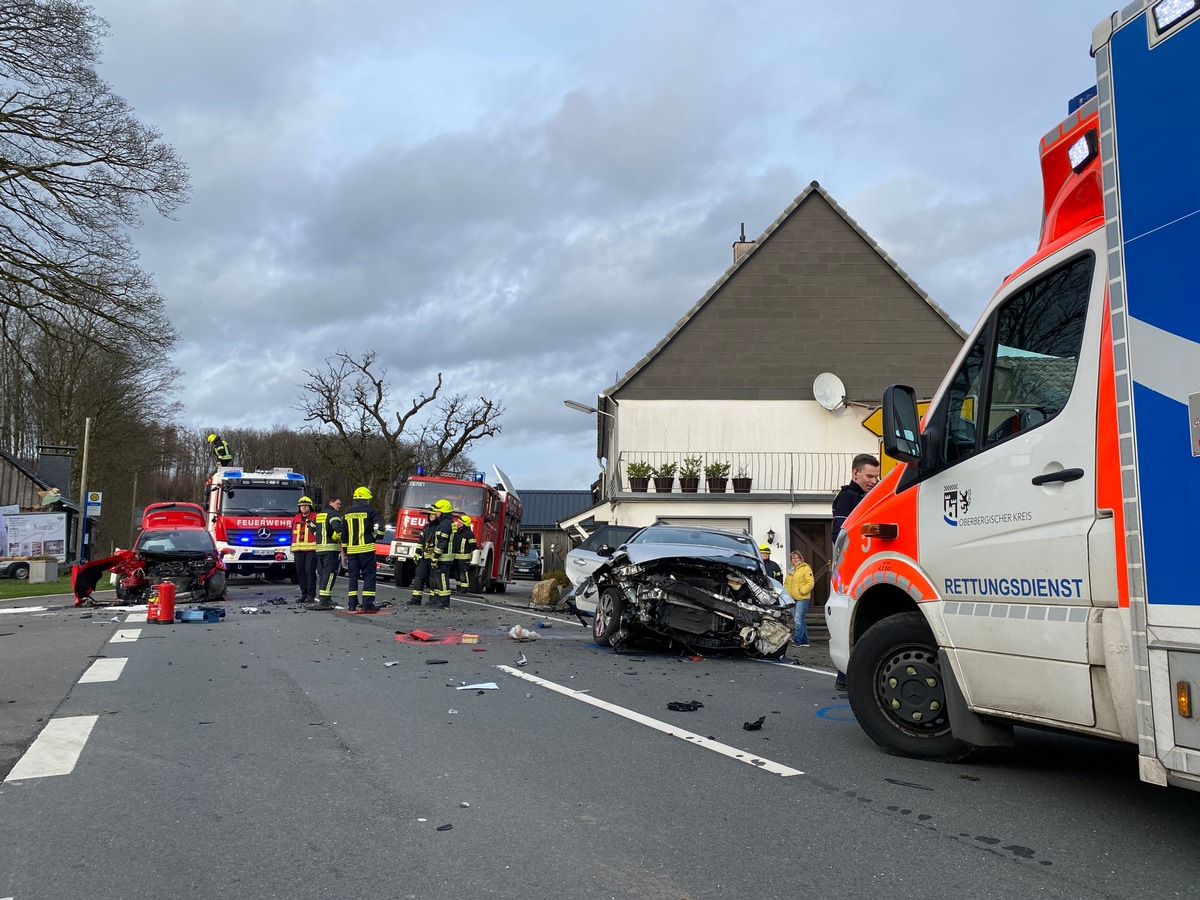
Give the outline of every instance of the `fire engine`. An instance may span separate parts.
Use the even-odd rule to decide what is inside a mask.
[[[468,589],[474,593],[485,592],[504,593],[512,576],[513,557],[517,554],[522,506],[519,496],[499,467],[493,467],[497,477],[498,486],[486,484],[484,473],[476,473],[472,480],[423,475],[421,471],[396,487],[397,518],[391,552],[395,567],[395,583],[402,588],[410,586],[415,575],[417,542],[422,529],[427,522],[429,505],[442,498],[451,502],[456,516],[469,515],[477,546],[469,570]]]
[[[261,575],[272,582],[295,578],[295,568],[291,550],[291,520],[297,511],[299,498],[305,494],[305,477],[289,468],[279,467],[248,472],[237,467],[218,467],[206,482],[204,506],[208,515],[208,528],[212,534],[230,575]]]
[[[1195,314],[1195,248],[1200,240],[1200,180],[1180,152],[1200,130],[1200,102],[1192,85],[1200,58],[1200,3],[1144,0],[1112,15],[1092,32],[1098,87],[1078,97],[1068,118],[1042,139],[1043,222],[1038,251],[1001,285],[919,422],[912,389],[892,385],[883,399],[885,452],[903,461],[862,500],[835,543],[832,596],[826,608],[833,662],[847,674],[849,701],[862,728],[888,753],[954,761],[977,747],[1011,744],[1018,724],[1058,729],[1136,744],[1142,780],[1200,789],[1200,653],[1200,607],[1191,571],[1190,514],[1200,506],[1200,319]]]

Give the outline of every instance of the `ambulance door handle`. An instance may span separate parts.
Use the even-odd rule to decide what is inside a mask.
[[[1080,468],[1068,468],[1056,472],[1039,475],[1032,478],[1032,484],[1038,486],[1055,482],[1068,482],[1080,479],[1085,475],[1084,470]]]

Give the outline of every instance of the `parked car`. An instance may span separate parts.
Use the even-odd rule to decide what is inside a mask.
[[[600,526],[579,546],[571,550],[565,557],[565,570],[569,581],[577,587],[608,557],[599,553],[602,547],[608,547],[610,551],[616,549],[640,529],[634,526],[624,526],[605,524]]]
[[[142,529],[132,550],[118,550],[113,556],[87,563],[73,570],[72,584],[77,606],[89,599],[104,572],[110,570],[117,601],[139,603],[147,599],[157,584],[166,581],[175,584],[177,602],[219,601],[226,599],[226,568],[211,534],[205,529],[205,514],[200,506],[188,503],[156,503],[147,507],[143,515]]]
[[[752,656],[779,657],[785,652],[793,637],[793,604],[780,583],[768,575],[752,537],[716,529],[654,524],[638,531],[617,549],[603,548],[603,560],[586,580],[576,587],[573,601],[577,609],[593,613],[593,637],[597,643],[621,651],[637,636],[664,639],[692,650],[704,652],[743,652]]]
[[[28,561],[22,560],[9,560],[0,562],[0,577],[10,577],[16,579],[28,579],[30,570]]]
[[[386,577],[390,579],[394,576],[395,568],[395,559],[391,554],[391,547],[394,539],[395,525],[386,525],[384,536],[375,542],[376,568],[378,578]]]
[[[542,561],[537,551],[517,556],[514,560],[513,569],[513,579],[525,578],[541,580],[543,573]]]

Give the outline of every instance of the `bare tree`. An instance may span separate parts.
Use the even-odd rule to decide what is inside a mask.
[[[297,408],[303,414],[324,461],[353,481],[383,491],[422,463],[431,474],[456,471],[473,445],[482,438],[500,433],[503,406],[485,397],[473,402],[460,395],[445,397],[430,410],[443,388],[443,378],[440,372],[432,389],[412,399],[407,409],[394,408],[386,370],[375,372],[377,353],[368,350],[358,359],[342,349],[326,360],[324,370],[304,372],[308,379],[301,387],[306,392]],[[408,437],[410,422],[416,429],[416,435]],[[432,412],[424,421],[418,418],[422,412]]]
[[[157,131],[137,121],[127,103],[97,76],[98,41],[108,25],[77,0],[0,0],[0,306],[21,309],[42,331],[62,330],[69,309],[82,309],[121,328],[131,340],[156,341],[172,330],[151,277],[140,269],[127,230],[140,224],[142,208],[148,203],[167,217],[187,198],[187,169]]]

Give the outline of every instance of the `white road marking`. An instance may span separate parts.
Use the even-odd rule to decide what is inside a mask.
[[[96,660],[81,677],[78,684],[116,681],[120,676],[128,658],[106,658]]]
[[[93,715],[51,719],[33,743],[9,773],[5,782],[68,774],[72,771],[99,716]]]
[[[128,615],[125,620],[126,623],[144,623],[148,621],[148,612],[144,610],[140,612],[133,612]]]
[[[36,606],[34,607],[6,608],[0,609],[0,614],[22,613],[43,612],[47,610],[47,607],[41,606]]]
[[[676,726],[627,709],[508,666],[500,665],[498,669],[508,674],[646,726],[689,743],[721,754],[735,760],[765,771],[785,777],[805,774],[804,772],[769,760],[738,748],[718,742],[682,729]]]
[[[548,616],[513,608],[509,606],[502,606],[464,598],[455,595],[453,599],[458,602],[470,604],[488,608],[501,610],[505,612],[523,615],[544,621],[550,621],[578,627],[583,627],[579,621]]]
[[[760,660],[762,663],[791,669],[836,677],[836,672],[831,671],[824,669],[796,664],[779,660]]]
[[[124,642],[132,642],[137,641],[141,633],[141,629],[118,629],[114,634],[110,641],[115,643]]]

